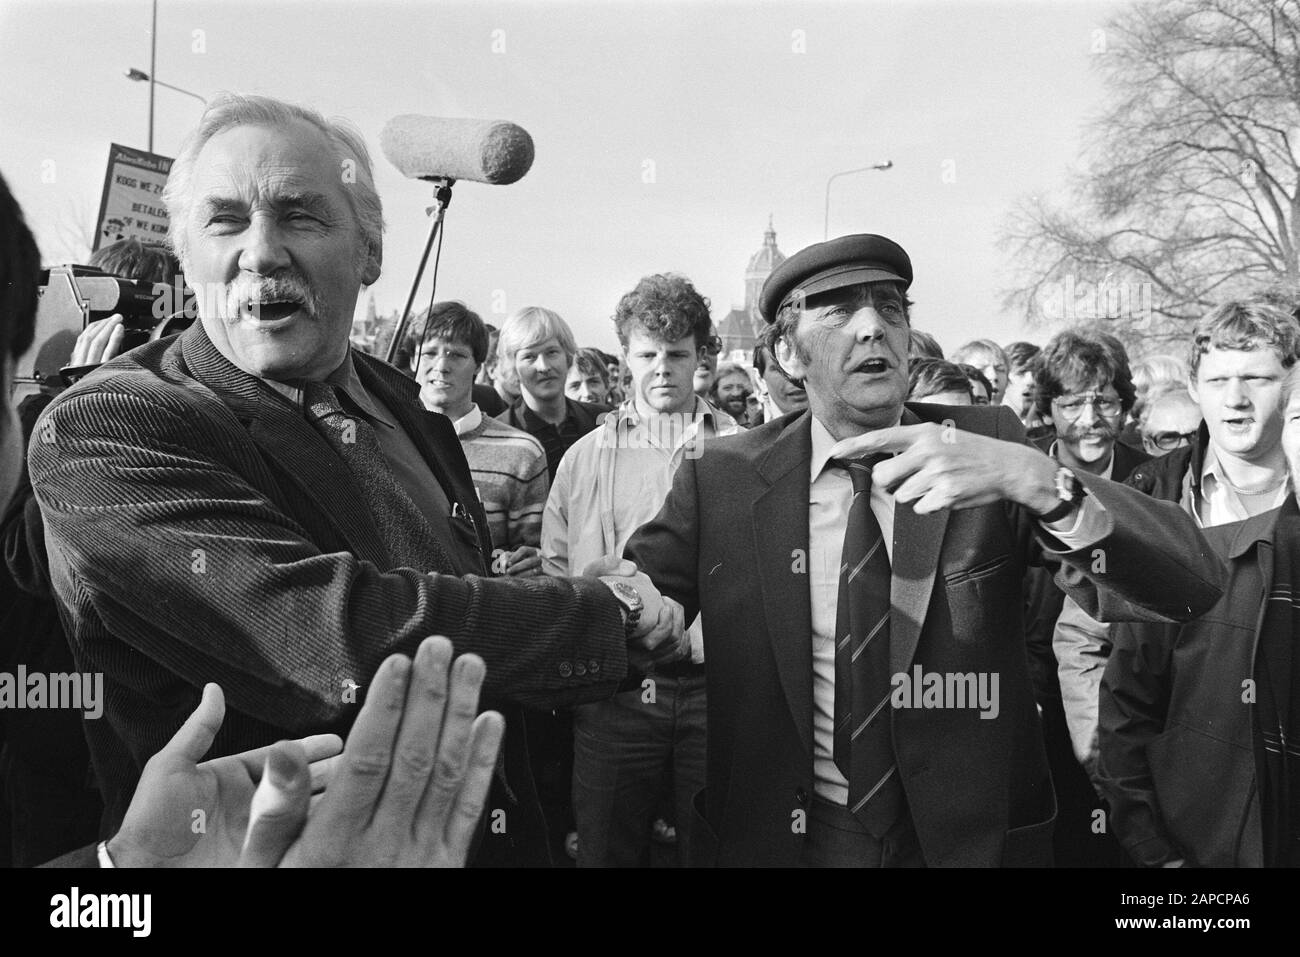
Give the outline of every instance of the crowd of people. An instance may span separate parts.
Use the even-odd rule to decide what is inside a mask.
[[[96,263],[114,274],[209,290],[188,330],[123,353],[120,316],[88,324],[69,365],[96,368],[71,386],[31,398],[3,427],[4,671],[95,674],[104,682],[101,718],[66,709],[1,710],[6,850],[12,865],[399,863],[493,866],[1179,866],[1286,866],[1300,857],[1300,794],[1290,702],[1300,530],[1293,474],[1300,466],[1300,302],[1270,291],[1215,307],[1192,330],[1182,352],[1131,361],[1119,338],[1093,327],[1059,331],[1043,346],[975,339],[950,354],[911,321],[912,260],[895,241],[865,232],[811,245],[777,266],[761,292],[765,333],[745,363],[725,360],[707,299],[681,274],[648,273],[611,308],[619,355],[581,345],[556,311],[532,305],[491,326],[465,301],[439,301],[415,319],[390,365],[348,345],[357,292],[380,275],[382,222],[366,145],[351,127],[267,97],[219,96],[178,155],[164,195],[172,220],[167,251],[124,241]],[[16,359],[31,344],[38,259],[15,203],[4,193],[4,399]],[[356,183],[339,183],[336,160],[355,163]]]

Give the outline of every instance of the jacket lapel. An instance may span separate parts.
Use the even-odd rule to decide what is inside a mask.
[[[811,446],[811,416],[806,413],[783,430],[758,464],[758,472],[766,486],[755,498],[752,513],[755,554],[761,556],[758,567],[768,632],[786,702],[805,749],[812,755],[812,649],[810,637],[809,533],[808,522]],[[804,574],[795,573],[796,548],[804,558]]]
[[[906,672],[913,659],[924,623],[934,584],[950,511],[946,509],[926,515],[917,514],[910,503],[895,502],[894,517],[891,592],[890,657],[892,673]],[[919,424],[922,419],[905,407],[901,425]]]
[[[479,502],[460,439],[447,416],[427,410],[419,403],[417,385],[392,367],[366,354],[354,351],[355,368],[362,385],[392,413],[411,440],[439,483],[449,502],[460,504],[467,514],[474,515],[475,534],[484,560],[490,560],[491,544],[485,515],[478,515]],[[463,464],[463,469],[454,467],[458,458]]]
[[[358,558],[385,568],[392,563],[368,509],[357,505],[365,500],[359,485],[328,444],[298,410],[255,377],[237,368],[214,347],[200,322],[195,322],[180,338],[184,362],[196,380],[214,391],[239,418],[249,422],[249,435],[264,454],[278,463],[282,470],[317,507],[323,519],[337,530]],[[331,462],[331,467],[321,469],[321,462]]]

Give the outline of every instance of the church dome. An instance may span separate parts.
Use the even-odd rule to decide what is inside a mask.
[[[764,279],[787,258],[778,248],[776,244],[776,236],[770,216],[769,223],[764,235],[764,244],[750,259],[746,272],[746,278],[759,278]]]

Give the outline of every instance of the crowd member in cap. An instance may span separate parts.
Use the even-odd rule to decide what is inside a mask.
[[[696,798],[692,841],[697,865],[1021,865],[1050,863],[1054,803],[1026,666],[1019,602],[1026,566],[1046,552],[1063,560],[1068,587],[1089,609],[1179,620],[1202,613],[1218,596],[1223,569],[1182,512],[1094,475],[1062,467],[1023,441],[1023,430],[1011,410],[906,404],[911,261],[897,242],[870,234],[846,236],[805,249],[778,266],[766,283],[760,301],[773,356],[807,391],[810,410],[710,444],[708,454],[682,462],[661,513],[633,536],[624,553],[684,608],[688,620],[701,612],[706,632],[709,761],[706,789]],[[925,707],[920,695],[937,683],[948,707]],[[957,684],[961,675],[985,681],[984,691]],[[1104,569],[1093,560],[1098,548],[1108,556]]]
[[[803,388],[789,379],[777,364],[771,361],[766,346],[762,343],[755,345],[752,362],[763,384],[764,391],[762,412],[757,425],[791,412],[801,411],[807,408],[807,395]]]
[[[1300,593],[1300,512],[1295,494],[1287,494],[1280,506],[1206,531],[1206,538],[1227,561],[1230,575],[1223,597],[1209,614],[1188,624],[1118,624],[1100,690],[1100,779],[1113,804],[1112,828],[1139,865],[1156,867],[1300,867],[1300,767],[1293,742],[1300,737],[1300,709],[1288,705],[1300,691],[1300,659],[1293,653],[1300,626],[1295,596]],[[1291,364],[1281,381],[1273,380],[1267,390],[1280,386],[1281,444],[1292,476],[1300,474],[1300,365]]]
[[[978,339],[964,344],[954,351],[950,359],[957,364],[970,364],[981,370],[992,385],[995,393],[993,400],[994,404],[1001,403],[1007,386],[1009,365],[1004,352],[998,344],[988,339]]]
[[[914,329],[910,332],[909,345],[909,359],[926,358],[941,359],[945,358],[942,348],[933,336],[920,330]]]
[[[1040,414],[1049,414],[1056,425],[1054,434],[1042,436],[1033,443],[1064,466],[1123,483],[1149,456],[1117,441],[1120,427],[1135,395],[1125,349],[1112,335],[1065,330],[1050,339],[1035,359],[1036,399]],[[1058,664],[1052,648],[1054,630],[1066,596],[1054,579],[1055,563],[1047,562],[1043,567],[1031,569],[1025,579],[1025,620],[1031,679],[1041,715],[1046,752],[1057,797],[1058,815],[1053,845],[1058,866],[1120,866],[1125,858],[1110,830],[1094,828],[1097,809],[1106,810],[1072,750],[1058,678]]]
[[[971,385],[972,399],[972,404],[979,406],[987,406],[992,404],[993,387],[982,371],[969,364],[959,364],[958,368],[965,373]]]
[[[504,322],[499,341],[499,367],[508,367],[519,384],[520,397],[507,411],[500,414],[500,420],[537,438],[547,453],[548,482],[553,482],[562,456],[577,440],[594,429],[600,416],[609,410],[606,406],[574,400],[565,395],[565,384],[578,349],[569,325],[555,311],[531,305],[519,310]]]
[[[196,707],[208,682],[220,684],[230,705],[212,753],[225,755],[311,732],[344,732],[356,717],[357,694],[389,654],[411,654],[427,635],[440,632],[488,663],[485,693],[516,706],[569,703],[610,694],[626,670],[628,639],[676,655],[685,635],[645,577],[560,580],[486,577],[490,539],[461,446],[449,421],[419,405],[417,385],[400,371],[350,348],[348,338],[357,295],[382,271],[382,215],[367,149],[355,130],[303,108],[265,97],[224,94],[213,100],[173,165],[164,195],[174,247],[198,299],[199,320],[180,336],[149,343],[107,363],[52,402],[36,426],[56,439],[33,443],[28,464],[45,525],[51,576],[78,668],[104,674],[105,718],[85,725],[105,804],[104,834],[119,823],[143,767]],[[499,800],[514,812],[509,833],[485,837],[485,852],[516,863],[528,858],[541,819],[522,750],[507,739]],[[340,182],[339,163],[356,170],[356,182]]]
[[[565,384],[565,391],[568,398],[587,403],[601,405],[609,405],[611,390],[608,368],[603,356],[596,349],[582,348],[576,353]]]
[[[936,404],[961,405],[973,405],[973,396],[969,378],[961,368],[945,360],[923,358],[911,360],[909,367],[909,384],[908,399],[912,401],[924,401]]]
[[[1175,502],[1203,528],[1243,521],[1281,506],[1289,492],[1287,461],[1280,444],[1283,422],[1279,398],[1282,381],[1300,349],[1300,324],[1287,312],[1257,300],[1226,302],[1207,313],[1194,327],[1190,349],[1190,392],[1198,403],[1203,422],[1189,444],[1140,465],[1126,483],[1153,497]],[[1053,639],[1063,703],[1075,755],[1092,774],[1097,760],[1098,690],[1112,645],[1111,628],[1095,620],[1067,598],[1057,620]]]
[[[707,456],[716,437],[739,432],[738,424],[693,393],[693,375],[710,329],[708,303],[685,277],[669,274],[648,275],[619,300],[613,321],[633,378],[632,397],[567,452],[547,501],[543,529],[543,557],[547,573],[566,576],[605,555],[618,554],[636,529],[655,515],[667,494],[675,472],[688,459]],[[578,830],[579,867],[640,866],[649,862],[651,828],[660,791],[671,781],[679,863],[685,864],[690,851],[690,799],[705,783],[705,665],[700,622],[691,624],[692,657],[683,661],[629,677],[615,697],[575,708],[573,798]]]

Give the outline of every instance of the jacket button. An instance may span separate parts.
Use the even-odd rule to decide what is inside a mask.
[[[801,786],[796,788],[795,793],[796,800],[800,805],[804,805],[808,803],[809,797],[808,791],[803,787]]]
[[[581,678],[587,674],[587,668],[584,662],[579,660],[574,665],[574,673]]]
[[[573,672],[573,667],[569,662],[565,661],[560,663],[558,668],[560,676],[564,678],[567,678],[571,676]]]
[[[599,661],[595,659],[591,659],[588,663],[588,669],[591,675],[599,674],[601,667]]]

